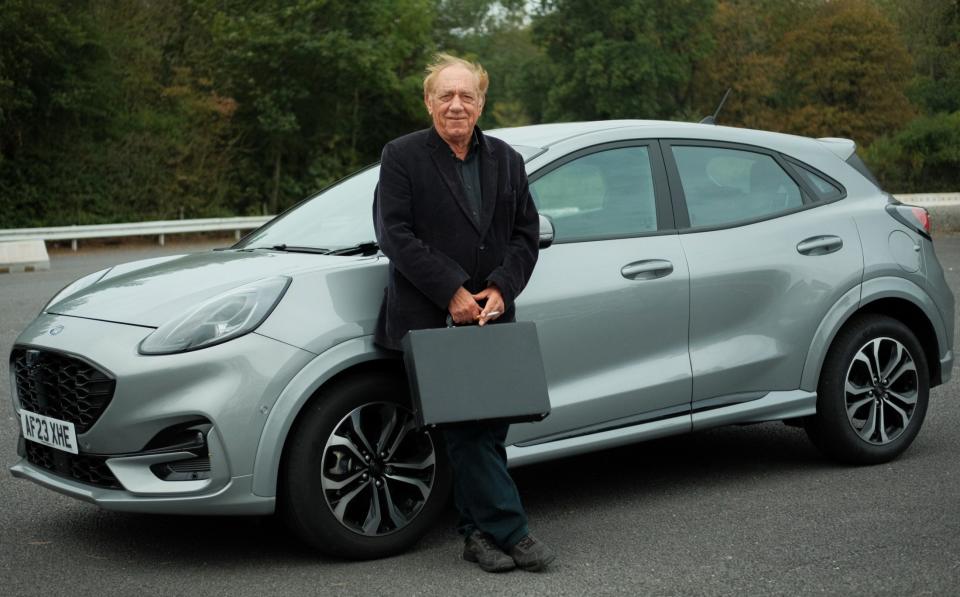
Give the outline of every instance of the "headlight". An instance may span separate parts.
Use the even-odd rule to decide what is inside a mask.
[[[49,307],[65,298],[78,292],[100,281],[112,268],[112,267],[88,275],[80,278],[69,284],[62,289],[47,302],[40,313],[46,312]]]
[[[139,352],[145,355],[170,354],[200,349],[224,342],[250,332],[257,328],[272,311],[283,295],[291,280],[288,276],[279,276],[262,280],[233,289],[206,301],[194,309],[163,324],[140,343]]]

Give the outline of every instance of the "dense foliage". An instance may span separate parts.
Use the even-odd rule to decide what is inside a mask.
[[[565,120],[625,118],[696,120],[713,111],[726,88],[734,89],[719,122],[817,136],[848,136],[858,141],[864,156],[890,191],[960,191],[960,0],[573,0],[203,0],[0,0],[0,228],[278,212],[363,164],[375,161],[386,140],[427,125],[421,90],[422,69],[433,52],[446,49],[481,61],[491,73],[491,88],[481,125],[488,128]]]

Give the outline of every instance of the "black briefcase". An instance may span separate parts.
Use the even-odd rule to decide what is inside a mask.
[[[536,327],[533,322],[514,322],[481,326],[474,325],[410,331],[401,339],[416,421],[421,426],[440,426],[479,421],[524,422],[543,420],[549,413],[550,406],[544,369]]]

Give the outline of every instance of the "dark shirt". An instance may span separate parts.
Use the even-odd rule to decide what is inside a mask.
[[[479,214],[481,209],[482,201],[479,150],[479,140],[474,132],[470,147],[464,160],[459,160],[451,149],[450,154],[457,164],[457,170],[467,198],[470,203],[474,220],[479,220]]]

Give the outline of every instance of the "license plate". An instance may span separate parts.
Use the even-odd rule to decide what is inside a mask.
[[[28,440],[71,453],[78,454],[75,429],[73,423],[56,419],[24,410],[20,410],[22,434]]]

